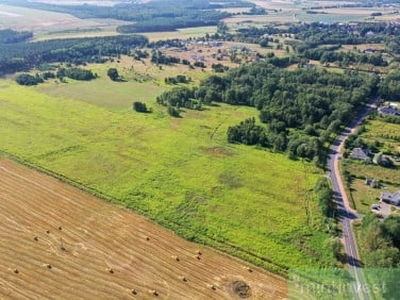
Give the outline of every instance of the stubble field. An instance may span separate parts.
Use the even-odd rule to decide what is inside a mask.
[[[123,208],[99,200],[53,178],[5,160],[0,160],[0,299],[31,299],[35,298],[58,299],[156,299],[239,299],[246,295],[251,299],[280,299],[286,297],[287,289],[286,281],[248,264],[199,245],[185,241],[172,233]]]
[[[122,21],[107,19],[80,19],[69,14],[59,13],[27,8],[0,4],[0,30],[5,29],[11,29],[19,31],[25,30],[34,32],[34,38],[37,40],[61,38],[100,36],[113,35],[117,34],[116,27],[119,25],[128,23]]]

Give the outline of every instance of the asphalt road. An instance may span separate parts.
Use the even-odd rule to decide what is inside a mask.
[[[329,170],[329,176],[331,180],[335,199],[337,206],[338,216],[342,225],[342,229],[343,241],[348,261],[350,275],[353,280],[350,284],[353,292],[353,299],[370,299],[369,290],[364,277],[356,243],[354,233],[350,222],[361,217],[350,207],[340,175],[338,166],[340,158],[340,151],[343,146],[344,141],[347,137],[360,123],[370,111],[373,106],[369,104],[362,113],[341,133],[333,143],[330,149],[327,165]],[[375,99],[373,103],[374,104],[379,99]]]

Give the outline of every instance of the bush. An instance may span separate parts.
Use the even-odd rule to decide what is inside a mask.
[[[118,72],[116,68],[109,68],[107,72],[107,76],[113,81],[117,81],[119,80],[119,76]]]
[[[179,111],[178,109],[174,107],[169,105],[167,110],[169,115],[171,115],[173,117],[180,117]]]
[[[18,75],[15,79],[16,81],[16,82],[21,85],[25,85],[29,86],[36,85],[43,82],[43,79],[37,75],[35,76],[26,73]]]
[[[56,77],[54,73],[52,72],[44,72],[42,75],[43,79],[46,80],[51,78],[52,79]]]
[[[68,77],[75,80],[81,80],[88,81],[96,78],[95,74],[92,73],[92,71],[75,67],[67,69],[63,68],[60,68],[57,72],[56,76],[61,79],[64,77]]]
[[[146,104],[142,102],[137,101],[133,103],[133,108],[136,112],[140,112],[145,113],[150,111],[147,108]]]

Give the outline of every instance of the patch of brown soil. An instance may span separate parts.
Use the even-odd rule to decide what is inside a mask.
[[[210,147],[205,149],[205,152],[214,155],[232,155],[232,153],[228,150],[222,147]]]
[[[251,289],[249,285],[243,281],[234,281],[231,286],[233,293],[241,298],[249,298],[251,295]]]

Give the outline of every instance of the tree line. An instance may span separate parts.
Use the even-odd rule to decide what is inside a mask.
[[[246,28],[241,28],[235,33],[229,32],[226,28],[221,25],[218,26],[218,32],[212,36],[212,38],[230,41],[244,42],[258,44],[264,47],[271,47],[269,43],[273,42],[277,44],[277,48],[282,49],[286,44],[286,50],[293,49],[297,57],[309,60],[318,60],[324,63],[337,63],[342,66],[346,67],[352,64],[369,64],[375,66],[387,66],[389,59],[393,61],[399,61],[399,59],[390,55],[385,57],[384,53],[395,54],[400,54],[400,27],[397,23],[369,22],[362,22],[350,24],[324,24],[317,22],[309,23],[298,23],[289,24],[284,27],[279,27],[271,25],[262,27],[250,26]],[[372,51],[347,51],[343,49],[342,45],[353,45],[355,49],[357,46],[365,43],[380,44],[384,46],[384,49],[372,49]],[[284,39],[283,41],[277,38],[276,35]]]
[[[331,73],[325,70],[301,68],[294,71],[290,71],[271,65],[267,60],[236,68],[228,71],[225,76],[212,75],[202,81],[198,87],[177,87],[170,91],[166,92],[157,98],[157,102],[166,105],[183,107],[191,109],[200,109],[202,105],[208,105],[214,102],[222,102],[234,105],[242,105],[254,107],[259,110],[259,124],[253,119],[248,119],[234,126],[229,127],[227,134],[228,141],[250,145],[258,145],[278,151],[286,151],[291,158],[301,157],[309,159],[315,159],[320,165],[324,164],[325,146],[330,140],[331,134],[339,131],[341,127],[350,121],[355,115],[378,91],[379,77],[367,75],[356,71],[346,71],[342,74]]]
[[[46,63],[61,62],[75,64],[77,65],[87,63],[100,63],[104,62],[109,58],[124,54],[131,55],[131,49],[144,46],[149,42],[146,37],[139,35],[122,35],[120,36],[85,38],[78,38],[51,40],[30,43],[24,42],[9,44],[0,44],[0,75],[11,74],[16,72],[27,71]]]
[[[129,2],[119,3],[112,6],[90,5],[91,4],[79,5],[59,5],[21,0],[2,0],[7,4],[16,5],[38,9],[71,14],[79,18],[107,18],[135,22],[129,25],[124,25],[118,26],[117,30],[122,33],[134,33],[152,31],[168,31],[187,27],[216,25],[219,20],[233,15],[227,12],[221,11],[218,9],[233,7],[244,7],[255,8],[255,4],[246,1],[236,0],[214,2],[210,1],[194,0],[190,1],[180,0],[172,0],[168,1],[156,0],[145,2]]]
[[[369,213],[361,220],[360,246],[363,250],[364,266],[370,271],[366,272],[372,282],[379,282],[385,285],[385,288],[381,290],[384,299],[399,299],[400,293],[397,285],[398,279],[398,269],[400,265],[400,216],[391,215],[381,222],[378,215],[373,213]]]
[[[29,31],[16,31],[9,29],[3,29],[5,30],[0,30],[0,44],[10,44],[24,42],[29,40],[33,37],[33,33]]]
[[[93,73],[92,71],[76,67],[67,68],[61,67],[55,72],[48,71],[41,73],[37,73],[33,75],[27,73],[23,73],[16,76],[15,80],[18,84],[23,85],[31,86],[32,85],[36,85],[42,83],[46,80],[54,78],[59,78],[62,82],[67,77],[76,80],[88,81],[97,78],[97,74]]]

